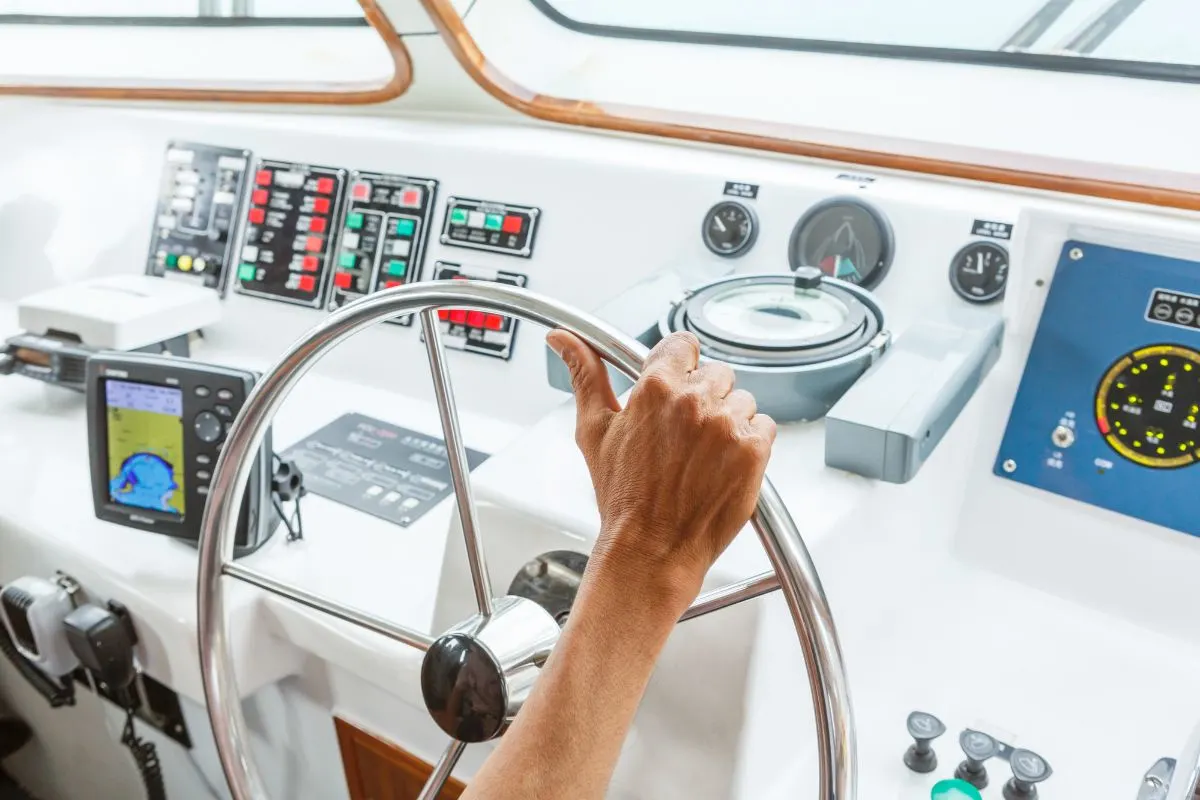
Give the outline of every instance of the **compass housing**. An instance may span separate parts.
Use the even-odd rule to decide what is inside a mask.
[[[727,277],[701,286],[676,301],[659,323],[660,337],[679,331],[691,331],[700,341],[702,357],[729,363],[737,374],[737,385],[754,393],[760,411],[781,422],[820,419],[884,351],[892,338],[884,325],[883,311],[870,293],[857,286],[827,277],[815,268],[803,268],[795,274],[747,275]]]

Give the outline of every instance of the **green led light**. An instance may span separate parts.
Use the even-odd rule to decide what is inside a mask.
[[[411,237],[415,230],[415,224],[413,220],[409,219],[401,219],[396,221],[395,229],[396,235],[402,237]]]
[[[364,216],[360,213],[349,213],[346,218],[346,228],[353,230],[362,229],[364,222]]]
[[[982,800],[982,796],[977,788],[966,782],[958,779],[951,779],[938,782],[931,790],[930,800]]]
[[[239,266],[238,275],[238,279],[243,282],[255,280],[257,271],[255,266],[251,264],[243,264]]]
[[[452,208],[450,214],[450,222],[454,225],[466,225],[468,218],[468,213],[466,209],[462,208]]]

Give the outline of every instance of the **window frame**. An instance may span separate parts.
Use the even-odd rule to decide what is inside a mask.
[[[1200,65],[1131,61],[1080,56],[1005,50],[988,51],[971,49],[857,42],[622,26],[580,21],[554,8],[553,0],[527,0],[530,4],[551,21],[574,32],[601,37],[695,45],[749,47],[763,49],[991,66],[1200,84]]]
[[[45,23],[76,26],[226,28],[267,27],[315,27],[325,23],[341,28],[368,26],[379,36],[393,64],[392,78],[377,87],[342,89],[242,89],[154,86],[70,86],[50,84],[0,84],[0,96],[25,96],[126,101],[230,102],[256,104],[361,105],[387,102],[403,95],[412,83],[412,62],[408,51],[395,28],[375,0],[357,0],[363,11],[363,18],[232,18],[212,17],[100,18],[52,16],[40,17],[18,14],[0,16],[0,25],[41,24]]]
[[[532,90],[513,78],[486,56],[450,0],[419,0],[461,68],[489,95],[520,114],[551,123],[686,141],[702,145],[727,146],[868,168],[997,185],[1013,189],[1062,194],[1190,212],[1200,212],[1200,191],[1192,190],[1190,176],[1185,186],[1142,183],[1140,170],[1130,172],[1131,179],[1056,172],[1052,163],[1040,156],[1021,158],[1018,152],[988,163],[976,160],[976,152],[966,147],[953,158],[877,149],[889,143],[881,137],[852,136],[840,142],[812,140],[812,129],[770,122],[746,131],[745,120],[692,112],[569,97]]]

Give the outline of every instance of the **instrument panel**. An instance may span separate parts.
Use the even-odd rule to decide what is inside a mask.
[[[498,200],[450,196],[441,201],[441,218],[436,218],[440,182],[432,178],[256,157],[248,150],[173,142],[168,149],[147,273],[189,275],[221,290],[231,284],[237,294],[330,312],[377,291],[431,278],[475,275],[524,287],[529,281],[527,274],[499,269],[488,263],[463,265],[451,254],[426,276],[424,262],[434,233],[440,246],[486,253],[485,258],[533,258],[543,215],[540,207]],[[706,257],[723,262],[751,254],[778,265],[769,271],[783,273],[809,267],[863,289],[876,289],[889,274],[898,249],[891,222],[872,196],[838,193],[796,213],[790,234],[775,221],[774,231],[760,219],[760,185],[726,181],[724,196],[703,211],[699,226]],[[965,302],[984,305],[1003,297],[1009,266],[1008,252],[997,239],[1011,237],[1012,224],[975,221],[971,238],[949,259],[950,288]],[[485,319],[476,327],[442,314],[447,342],[461,350],[508,359],[512,356],[516,322]],[[765,231],[787,245],[768,255],[758,246]],[[874,178],[853,175],[860,191],[871,189]],[[391,322],[411,326],[411,315]]]
[[[1200,521],[1186,501],[1194,492],[1195,475],[1190,468],[1200,459],[1200,332],[1193,309],[1200,306],[1200,263],[1071,240],[1063,248],[994,467],[995,475],[1192,535],[1200,535]]]

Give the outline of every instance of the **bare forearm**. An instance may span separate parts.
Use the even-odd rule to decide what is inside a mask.
[[[526,706],[467,790],[463,800],[598,800],[604,796],[624,740],[657,659],[678,615],[676,598],[658,602],[638,596],[637,581],[620,587],[618,569],[585,581],[569,621]]]

